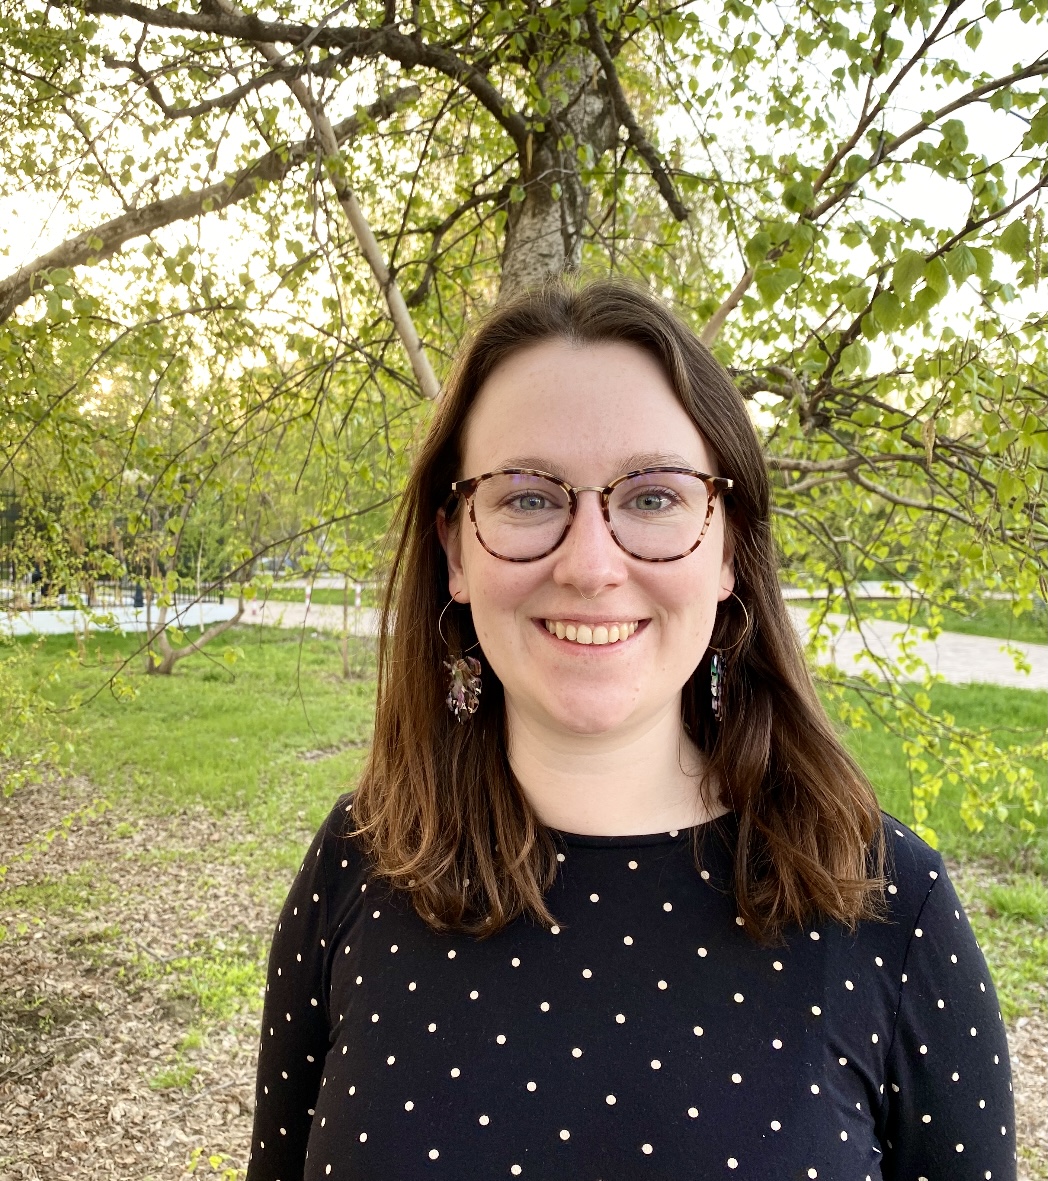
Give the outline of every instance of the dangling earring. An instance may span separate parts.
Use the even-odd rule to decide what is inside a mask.
[[[457,722],[461,723],[474,714],[478,708],[482,689],[480,661],[465,654],[455,656],[450,650],[450,646],[443,635],[442,624],[444,615],[453,600],[448,601],[438,619],[438,634],[447,647],[452,659],[442,662],[449,675],[449,686],[445,704],[455,717]]]
[[[746,621],[745,629],[740,637],[727,649],[714,649],[710,665],[710,684],[712,709],[713,715],[718,724],[723,721],[723,690],[726,671],[726,665],[721,652],[734,650],[748,635],[751,629],[751,623],[749,613],[742,599],[732,590],[731,595],[736,599],[743,611]]]
[[[710,666],[710,682],[712,711],[715,719],[719,724],[723,719],[722,682],[723,674],[723,662],[719,653],[714,652]]]

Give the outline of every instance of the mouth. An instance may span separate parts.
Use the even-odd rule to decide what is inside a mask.
[[[562,641],[587,646],[604,646],[623,642],[631,637],[645,621],[641,620],[627,621],[613,621],[598,623],[581,623],[577,621],[547,619],[539,621],[551,635]]]

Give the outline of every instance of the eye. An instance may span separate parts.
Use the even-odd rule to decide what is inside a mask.
[[[647,513],[664,511],[679,504],[681,499],[670,489],[662,487],[650,487],[634,491],[629,500],[629,507]]]

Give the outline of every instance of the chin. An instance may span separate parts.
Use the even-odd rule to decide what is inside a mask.
[[[576,700],[548,710],[555,725],[564,731],[579,736],[599,736],[611,733],[628,725],[631,719],[632,709],[627,706],[618,706],[608,703],[583,703]]]

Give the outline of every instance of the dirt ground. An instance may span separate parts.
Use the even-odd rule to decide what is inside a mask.
[[[195,1176],[235,1179],[246,1163],[252,1111],[257,1009],[248,1006],[220,1020],[203,1021],[199,1007],[167,965],[192,949],[230,950],[237,965],[263,957],[275,917],[274,886],[229,853],[248,835],[200,810],[146,821],[115,808],[98,817],[83,816],[28,861],[14,861],[0,891],[0,921],[8,930],[0,945],[0,1177],[14,1181],[86,1181],[87,1177],[145,1181],[183,1177],[196,1156]],[[1043,1014],[1020,1020],[1010,1032],[1022,1181],[1048,1179],[1048,1023]],[[0,866],[71,814],[90,805],[95,793],[82,780],[25,789],[0,804]],[[16,913],[10,890],[25,885],[41,887]]]

